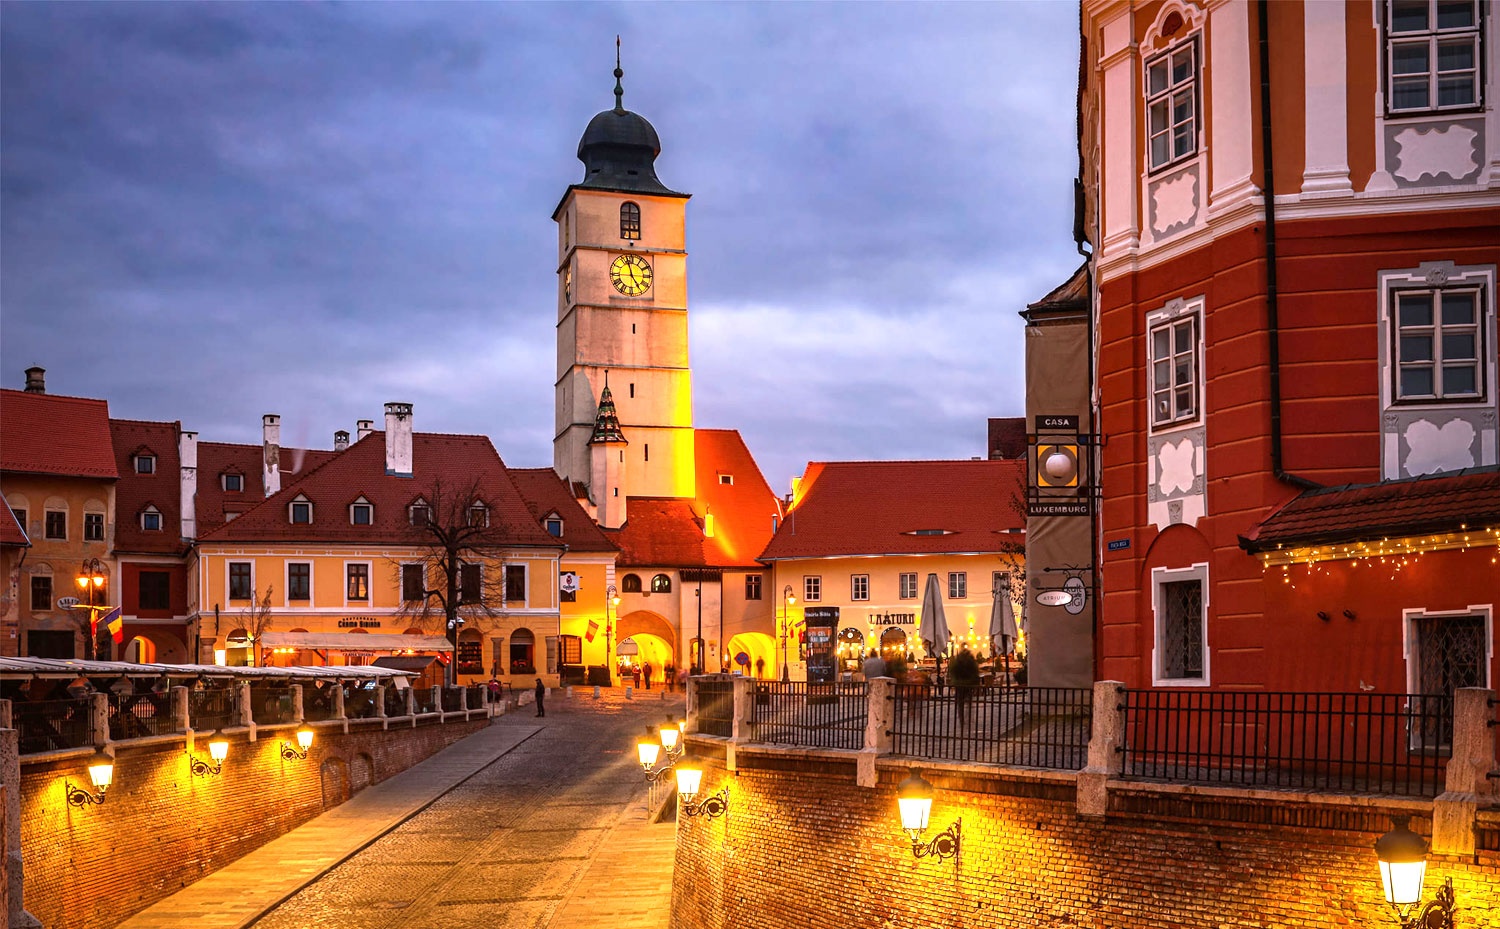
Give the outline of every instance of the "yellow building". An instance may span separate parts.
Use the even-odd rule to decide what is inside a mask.
[[[853,670],[859,657],[877,649],[884,657],[927,657],[919,636],[922,604],[930,575],[937,578],[953,651],[966,646],[982,657],[996,653],[990,637],[991,616],[998,598],[1009,598],[1013,617],[1024,615],[1024,461],[969,461],[812,462],[796,485],[792,506],[759,560],[771,566],[777,625],[778,671],[783,653],[792,679],[824,679],[842,669]]]

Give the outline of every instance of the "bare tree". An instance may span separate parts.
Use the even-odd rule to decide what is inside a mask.
[[[271,613],[273,588],[269,583],[264,594],[253,602],[251,607],[239,613],[239,619],[249,638],[251,661],[253,665],[259,666],[264,663],[260,651],[262,634],[272,626],[273,620]]]
[[[454,650],[454,660],[447,665],[446,682],[451,685],[456,681],[459,631],[472,619],[499,617],[505,602],[505,571],[498,563],[507,544],[515,538],[487,501],[477,478],[459,484],[435,479],[410,507],[408,541],[417,551],[396,565],[401,578],[403,607],[401,613],[423,630],[440,623]],[[420,590],[408,587],[407,567],[420,567]]]

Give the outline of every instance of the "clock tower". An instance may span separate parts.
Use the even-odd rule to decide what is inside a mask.
[[[600,509],[601,524],[615,522],[604,514],[624,511],[605,504],[605,497],[651,496],[692,497],[696,491],[686,289],[685,208],[689,195],[670,190],[657,178],[653,164],[661,149],[656,131],[646,119],[623,108],[622,69],[616,63],[615,106],[592,117],[576,150],[586,169],[583,179],[568,188],[552,216],[558,227],[558,363],[555,396],[554,470],[565,480],[588,485],[590,501]],[[591,444],[607,379],[622,441]],[[620,487],[595,487],[608,474],[618,474]],[[618,456],[610,468],[596,467],[593,457]]]

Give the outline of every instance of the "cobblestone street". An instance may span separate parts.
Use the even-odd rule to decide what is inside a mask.
[[[666,924],[674,840],[672,823],[648,825],[644,807],[644,781],[635,762],[633,743],[646,724],[663,724],[667,712],[682,713],[681,696],[663,702],[654,691],[627,702],[620,691],[594,701],[589,689],[579,688],[571,701],[558,696],[548,701],[548,716],[538,720],[529,706],[496,719],[495,726],[542,727],[513,749],[253,923],[259,929],[455,929],[459,927],[642,927]],[[617,892],[597,894],[605,886]]]

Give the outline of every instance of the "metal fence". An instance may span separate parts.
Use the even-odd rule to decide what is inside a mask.
[[[1086,764],[1092,717],[1092,690],[1084,688],[1039,688],[1000,686],[955,686],[941,687],[925,684],[897,684],[893,710],[893,752],[899,755],[957,761],[972,761],[1077,771]]]
[[[320,721],[334,718],[336,708],[335,703],[335,696],[338,691],[337,686],[326,686],[319,687],[312,684],[303,684],[303,716],[306,721]]]
[[[393,686],[388,686],[384,693],[384,700],[385,716],[390,717],[407,717],[407,689],[398,689]]]
[[[842,683],[770,682],[756,684],[750,730],[751,741],[857,750],[863,747],[868,708],[868,688],[865,682]]]
[[[90,746],[93,742],[91,719],[91,700],[87,697],[82,698],[38,701],[15,701],[12,705],[13,721],[18,733],[19,753],[24,754]]]
[[[484,708],[487,690],[486,685],[471,685],[466,688],[466,707],[471,710]]]
[[[235,709],[234,691],[229,688],[206,688],[189,691],[189,726],[196,731],[208,731],[227,728],[238,724],[238,719]]]
[[[439,705],[438,701],[437,688],[427,687],[429,688],[412,688],[413,699],[416,714],[437,713]]]
[[[1450,695],[1351,693],[1128,691],[1124,692],[1125,734],[1123,773],[1125,777],[1272,787],[1435,797],[1441,791],[1445,757],[1451,752],[1453,699]]]
[[[351,684],[346,687],[345,696],[345,716],[349,719],[369,719],[379,717],[379,707],[376,696],[377,692],[373,685],[357,684]],[[387,684],[388,691],[394,688]]]
[[[440,690],[442,711],[447,712],[458,712],[461,708],[461,698],[462,692],[460,688],[456,687],[442,687]]]
[[[253,721],[259,725],[267,725],[291,722],[295,717],[291,685],[266,683],[252,683],[250,687],[251,712]]]
[[[733,735],[733,681],[728,679],[700,679],[697,684],[697,709],[698,729],[700,733],[728,738]]]
[[[122,694],[108,693],[108,720],[110,739],[114,741],[175,733],[177,729],[172,712],[170,690],[159,694],[148,691],[142,693]]]

